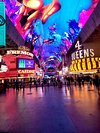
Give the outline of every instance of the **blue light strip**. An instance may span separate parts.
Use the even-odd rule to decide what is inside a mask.
[[[5,17],[5,6],[4,2],[0,2],[0,46],[5,46],[6,44],[6,27],[5,20],[6,22]]]

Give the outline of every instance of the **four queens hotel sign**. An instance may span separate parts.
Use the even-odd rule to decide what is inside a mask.
[[[95,69],[100,69],[100,57],[96,57],[95,54],[96,54],[94,49],[92,48],[84,49],[82,45],[83,44],[80,44],[79,40],[78,40],[75,45],[75,53],[74,51],[71,55],[72,61],[70,67],[70,71],[82,71],[83,69],[83,71]]]
[[[72,52],[71,58],[72,56],[72,60],[80,59],[90,57],[94,57],[95,53],[94,54],[94,49],[82,49],[82,44],[80,44],[79,40],[78,40],[75,45],[76,50],[77,49],[73,54]]]

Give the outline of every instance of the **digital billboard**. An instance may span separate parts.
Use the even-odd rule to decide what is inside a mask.
[[[34,60],[30,59],[22,58],[17,58],[17,68],[20,69],[34,69],[35,68],[35,64]]]
[[[0,2],[0,46],[5,46],[6,44],[6,26],[5,21],[6,23],[5,16],[5,3],[4,2]]]
[[[69,49],[84,26],[90,16],[96,7],[99,1],[99,0],[49,0],[6,0],[5,5],[6,3],[6,13],[9,18],[12,22],[25,41],[25,45],[28,46],[30,45],[32,50],[31,50],[37,58],[39,60],[41,60],[43,68],[45,65],[45,61],[51,56],[56,56],[59,60],[59,57],[60,59],[62,54],[66,54]],[[61,64],[61,59],[60,62]]]
[[[37,37],[38,40],[39,38],[40,37],[36,35],[42,32],[44,34],[40,35],[44,38],[47,38],[51,36],[49,35],[56,33],[62,36],[65,32],[67,33],[66,36],[69,41],[73,41],[75,35],[76,37],[80,30],[84,26],[87,20],[95,8],[99,0],[85,0],[87,1],[81,0],[72,0],[68,1],[64,0],[28,0],[30,1],[24,0],[6,0],[6,13],[10,19],[14,24],[17,29],[23,37],[24,39],[28,39],[30,40],[35,37]]]

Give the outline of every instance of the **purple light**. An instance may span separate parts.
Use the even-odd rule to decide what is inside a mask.
[[[34,60],[31,59],[19,58],[18,57],[17,62],[18,69],[34,69],[35,67],[35,65]]]

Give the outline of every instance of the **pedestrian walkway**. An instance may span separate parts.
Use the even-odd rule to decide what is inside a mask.
[[[20,91],[11,88],[7,90],[5,94],[1,94],[0,97],[0,133],[100,133],[100,100],[96,89],[92,86],[93,87],[87,85],[83,86],[80,88],[77,86],[72,86],[68,88],[69,87],[63,86],[62,88],[52,87],[54,86],[48,87],[44,87],[42,90],[42,87],[35,88],[29,89],[31,88],[27,88],[19,90]]]

